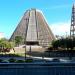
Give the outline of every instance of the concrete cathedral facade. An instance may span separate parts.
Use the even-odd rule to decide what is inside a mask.
[[[14,40],[16,36],[22,36],[23,40],[23,45],[24,43],[24,42],[29,45],[29,44],[34,45],[32,44],[36,44],[40,46],[49,46],[53,39],[54,41],[55,39],[55,38],[53,34],[46,21],[41,11],[34,9],[29,9],[31,10],[27,10],[24,15],[17,27],[13,33],[10,39],[10,40]]]

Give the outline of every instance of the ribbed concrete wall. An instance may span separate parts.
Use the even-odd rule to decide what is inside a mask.
[[[28,24],[28,28],[27,32],[26,41],[34,42],[38,41],[37,38],[38,40],[37,36],[37,32],[36,28],[37,30],[36,26],[36,22],[35,15],[36,17],[35,12],[35,10],[32,10],[30,13],[29,23]]]
[[[39,42],[37,43],[41,46],[49,46],[49,45],[53,39],[54,41],[55,39],[55,38],[52,32],[44,18],[43,14],[39,11],[35,9],[33,9],[26,11],[26,12],[23,17],[19,24],[12,35],[10,39],[10,40],[14,40],[15,38],[15,36],[22,36],[23,40],[24,38],[23,42],[23,44],[26,39],[26,42],[34,42],[32,43]]]

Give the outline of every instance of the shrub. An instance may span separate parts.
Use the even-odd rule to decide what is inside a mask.
[[[7,61],[12,62],[16,62],[16,59],[12,58],[11,58]]]
[[[0,59],[0,62],[4,61],[2,60],[4,59]]]
[[[26,61],[22,60],[17,60],[16,63],[24,63]]]
[[[25,62],[30,63],[28,62],[33,62],[33,59],[26,59]]]

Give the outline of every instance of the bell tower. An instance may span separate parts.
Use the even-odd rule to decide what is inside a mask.
[[[73,39],[75,36],[75,4],[73,4],[72,11],[71,21],[70,34],[71,39]]]

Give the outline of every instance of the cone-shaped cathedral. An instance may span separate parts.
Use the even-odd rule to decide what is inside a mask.
[[[24,15],[22,19],[17,27],[11,37],[10,40],[14,40],[15,38],[15,36],[21,36],[23,39],[23,45],[25,41],[26,44],[36,44],[42,46],[50,46],[48,45],[52,42],[51,41],[55,39],[55,38],[52,32],[44,18],[43,14],[38,10],[34,9],[30,9],[32,10],[27,10]]]

